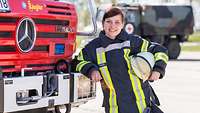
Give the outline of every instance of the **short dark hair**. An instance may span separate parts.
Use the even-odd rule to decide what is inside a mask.
[[[104,22],[106,18],[109,18],[117,15],[121,15],[122,19],[122,22],[124,22],[124,15],[121,9],[120,9],[116,7],[113,7],[111,8],[107,11],[105,13],[103,17],[102,24]]]

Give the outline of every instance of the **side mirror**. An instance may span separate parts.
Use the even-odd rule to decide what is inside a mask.
[[[94,0],[88,0],[88,5],[89,11],[91,15],[93,27],[93,31],[89,32],[85,32],[77,31],[77,35],[82,36],[94,36],[97,32],[96,16],[94,10]]]

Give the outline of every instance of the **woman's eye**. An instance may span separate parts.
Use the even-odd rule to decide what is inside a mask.
[[[119,25],[121,23],[118,21],[114,23],[117,25]]]
[[[112,22],[109,20],[107,20],[106,23],[110,24]]]
[[[119,25],[120,23],[120,21],[116,21],[106,20],[108,21],[104,21],[108,24],[112,24]]]

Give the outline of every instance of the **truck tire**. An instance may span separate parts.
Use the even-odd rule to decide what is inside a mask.
[[[70,69],[69,65],[70,64],[66,61],[62,59],[63,60],[58,60],[60,61],[56,62],[55,67],[55,72],[59,74],[62,73],[69,73],[69,67]]]
[[[180,54],[181,48],[179,41],[176,39],[170,39],[167,45],[169,55],[169,59],[177,59]]]
[[[63,113],[64,110],[64,113],[70,113],[71,111],[71,104],[66,104],[64,105],[60,105],[55,107],[55,112],[58,113]]]

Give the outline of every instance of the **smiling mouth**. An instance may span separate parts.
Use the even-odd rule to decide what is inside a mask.
[[[116,32],[117,30],[110,29],[109,31],[112,32]]]

